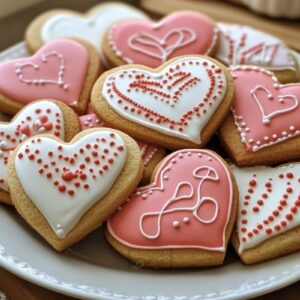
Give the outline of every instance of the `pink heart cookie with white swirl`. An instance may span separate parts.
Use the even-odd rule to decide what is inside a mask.
[[[163,148],[150,144],[140,141],[136,141],[141,151],[142,158],[144,163],[144,174],[143,178],[139,184],[146,184],[150,182],[150,179],[153,172],[158,163],[166,156],[166,152]],[[85,115],[79,117],[81,126],[81,130],[93,128],[98,128],[105,127],[104,122],[99,119],[93,112],[89,114]]]
[[[21,143],[28,138],[41,134],[50,134],[69,142],[80,130],[79,121],[75,112],[70,108],[61,102],[50,100],[40,100],[26,106],[9,122],[0,122],[0,202],[3,202],[7,204],[12,204],[12,203],[7,182],[7,164],[13,150]]]
[[[188,11],[177,12],[170,15],[157,22],[153,22],[146,20],[131,20],[123,21],[112,26],[107,32],[103,39],[103,47],[105,55],[112,65],[118,66],[130,63],[141,64],[152,68],[156,68],[170,59],[179,56],[192,54],[209,55],[213,53],[218,39],[218,33],[217,28],[211,19],[206,16],[199,13]]]
[[[208,57],[194,55],[180,57],[169,61],[156,69],[152,69],[138,65],[129,65],[110,70],[101,76],[94,85],[92,95],[92,104],[95,112],[107,125],[121,130],[140,140],[172,149],[203,147],[222,123],[230,110],[232,103],[234,91],[233,80],[229,72],[222,64]]]
[[[157,170],[152,184],[139,188],[129,197],[124,205],[120,207],[118,212],[107,221],[107,238],[111,245],[120,253],[135,263],[142,261],[144,267],[166,268],[217,265],[223,263],[229,238],[235,221],[237,211],[238,193],[235,181],[229,168],[222,158],[212,151],[204,150],[185,149],[173,153],[165,158]]]
[[[251,166],[259,164],[265,164],[278,163],[289,160],[300,158],[300,121],[299,117],[300,113],[300,83],[281,85],[273,74],[267,70],[255,67],[239,66],[231,69],[235,84],[235,101],[232,110],[233,116],[228,117],[220,129],[220,137],[226,149],[234,161],[239,166]]]
[[[300,192],[300,163],[297,162],[275,167],[267,167],[263,166],[257,167],[245,168],[231,167],[236,178],[240,194],[239,199],[239,211],[237,221],[237,229],[233,235],[232,241],[235,248],[244,263],[249,264],[257,263],[273,259],[277,257],[285,255],[300,249]]]
[[[31,57],[15,59],[0,64],[0,107],[1,111],[9,114],[14,114],[20,110],[23,106],[36,100],[45,99],[54,99],[65,103],[81,113],[85,112],[89,99],[91,89],[101,70],[99,55],[94,47],[86,42],[80,42],[71,40],[61,39],[47,43]]]
[[[112,129],[105,128],[86,130],[75,136],[70,143],[64,143],[57,138],[43,135],[31,138],[19,145],[14,151],[8,165],[8,184],[10,188],[12,201],[18,212],[32,228],[40,234],[51,245],[57,250],[61,251],[78,241],[90,232],[98,227],[121,205],[137,186],[142,176],[143,168],[139,147],[134,140],[124,133]]]

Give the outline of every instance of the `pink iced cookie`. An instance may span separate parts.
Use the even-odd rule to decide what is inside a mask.
[[[235,126],[229,125],[228,120],[223,125],[220,131],[221,137],[225,142],[225,146],[233,156],[234,159],[243,163],[243,166],[247,165],[251,166],[257,163],[274,163],[294,158],[299,157],[296,144],[299,143],[298,139],[291,139],[300,135],[300,107],[299,103],[300,97],[300,84],[293,84],[281,85],[270,71],[254,67],[245,67],[239,66],[232,69],[232,74],[235,80],[235,101],[232,109],[233,113]],[[237,133],[233,136],[227,133],[233,130]],[[246,164],[241,161],[248,160]],[[235,141],[239,135],[239,141]]]
[[[89,97],[89,93],[94,82],[100,70],[100,65],[99,58],[96,51],[93,47],[70,40],[65,40],[61,39],[49,43],[44,46],[31,57],[12,60],[4,63],[0,65],[0,107],[2,111],[12,114],[19,110],[23,106],[35,100],[42,99],[52,99],[59,100],[81,112],[85,110]],[[85,80],[88,76],[89,80]]]
[[[121,65],[127,63],[142,64],[153,68],[157,67],[168,60],[177,56],[191,54],[198,54],[209,55],[213,52],[218,36],[215,24],[207,17],[198,13],[192,12],[178,12],[170,15],[156,23],[142,20],[136,20],[124,21],[112,27],[104,41],[107,45],[104,48],[106,56],[115,65]]]
[[[153,183],[137,189],[128,199],[126,204],[122,206],[119,210],[108,222],[108,239],[116,250],[135,262],[138,257],[144,260],[145,266],[156,267],[178,267],[217,264],[222,263],[225,255],[227,242],[234,222],[236,205],[235,190],[229,170],[223,160],[212,151],[204,150],[195,150],[185,149],[171,154],[165,158],[156,173]],[[168,263],[168,257],[173,256],[169,253],[174,254],[172,261]],[[159,254],[159,258],[156,262],[155,255]],[[188,256],[193,253],[193,257]]]
[[[144,163],[145,169],[143,181],[144,183],[149,181],[152,173],[154,169],[157,164],[165,155],[165,150],[161,148],[151,144],[146,143],[141,141],[137,141],[138,145],[139,145]],[[80,122],[82,131],[83,130],[93,128],[101,127],[105,127],[105,125],[103,121],[98,118],[95,114],[91,113],[91,114],[80,116]]]

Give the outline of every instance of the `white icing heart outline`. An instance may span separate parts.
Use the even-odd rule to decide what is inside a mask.
[[[23,68],[27,67],[31,67],[38,71],[40,67],[41,66],[30,61],[20,64],[21,63],[16,63],[15,65],[16,73],[20,81],[27,84],[43,85],[44,84],[53,84],[58,86],[66,90],[69,88],[70,84],[66,84],[63,79],[65,67],[64,58],[63,54],[59,53],[56,51],[52,51],[48,53],[41,54],[41,59],[42,63],[46,64],[48,61],[48,57],[55,57],[59,60],[60,64],[59,68],[57,72],[57,78],[56,80],[52,79],[28,79],[24,78]]]
[[[298,107],[299,102],[298,98],[294,95],[280,95],[278,96],[278,100],[280,103],[284,102],[284,99],[289,98],[293,99],[294,102],[290,107],[282,109],[276,110],[275,111],[268,114],[266,114],[262,105],[258,97],[257,96],[256,91],[260,89],[261,90],[265,91],[267,94],[268,99],[271,101],[273,100],[273,96],[272,92],[265,86],[263,85],[259,85],[250,91],[253,98],[256,102],[261,112],[262,116],[262,120],[263,124],[268,124],[270,123],[270,119],[276,116],[286,113],[295,109]]]
[[[196,33],[192,30],[188,28],[180,28],[176,29],[173,29],[168,32],[161,38],[159,38],[147,32],[140,32],[130,37],[128,41],[128,44],[131,49],[154,58],[160,59],[162,63],[163,62],[167,61],[169,56],[176,50],[189,44],[195,41],[196,37]],[[136,45],[136,41],[137,42],[142,45],[151,46],[156,48],[160,51],[161,55],[158,54],[149,50],[144,49],[140,46]],[[174,34],[179,35],[174,44],[168,45],[167,41]],[[185,33],[189,33],[189,37],[185,38]]]

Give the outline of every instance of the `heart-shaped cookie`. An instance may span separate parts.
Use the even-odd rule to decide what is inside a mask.
[[[45,45],[31,57],[12,60],[1,64],[0,67],[0,106],[2,111],[12,114],[16,112],[23,106],[33,101],[45,98],[59,100],[72,107],[80,112],[84,111],[88,103],[90,90],[100,70],[99,59],[95,49],[91,46],[70,40],[56,40]]]
[[[101,41],[106,30],[114,23],[121,20],[134,18],[137,19],[147,19],[147,16],[141,11],[125,4],[117,2],[118,3],[107,3],[98,5],[89,10],[86,14],[83,15],[71,10],[53,10],[45,12],[32,21],[26,32],[26,39],[29,47],[35,51],[40,48],[43,44],[58,38],[68,37],[77,38],[88,41],[96,47],[100,54],[101,61],[105,62],[105,58],[101,46]]]
[[[217,30],[213,22],[207,17],[199,13],[185,11],[187,12],[176,12],[155,23],[149,21],[137,20],[123,21],[115,25],[108,31],[107,36],[103,38],[104,46],[104,52],[109,61],[114,65],[121,65],[129,63],[140,64],[155,68],[168,60],[177,56],[192,54],[209,55],[214,51],[218,36]]]
[[[94,86],[92,94],[92,103],[95,111],[105,123],[122,130],[137,138],[147,142],[164,146],[168,148],[177,148],[203,146],[220,125],[230,109],[233,93],[233,81],[227,70],[221,64],[209,58],[200,56],[186,56],[171,60],[159,68],[154,70],[136,65],[124,66],[107,72],[99,78]]]
[[[300,205],[299,195],[300,181],[300,163],[294,163],[273,168],[267,167],[238,168],[233,166],[233,171],[235,175],[240,193],[239,210],[237,221],[237,233],[234,234],[233,242],[237,251],[245,263],[254,263],[271,259],[291,252],[299,249],[299,233],[300,217],[299,213]]]
[[[14,151],[13,156],[9,163],[9,183],[13,202],[21,216],[57,250],[62,250],[69,246],[83,237],[89,232],[99,226],[126,198],[135,188],[141,178],[143,167],[138,146],[130,137],[120,132],[105,128],[87,130],[79,134],[68,144],[64,144],[60,140],[46,136],[41,136],[29,139],[22,144]]]
[[[113,217],[108,220],[108,239],[115,249],[133,261],[143,260],[145,266],[152,267],[182,267],[217,264],[222,263],[225,255],[227,242],[235,220],[237,205],[237,192],[234,181],[226,164],[218,155],[211,151],[185,149],[173,153],[163,160],[156,173],[152,184],[138,189],[128,198],[126,202]]]
[[[157,164],[166,156],[166,152],[163,148],[137,140],[137,143],[140,149],[142,157],[144,164],[144,174],[143,178],[139,184],[145,184],[149,183],[152,174]],[[82,130],[92,128],[97,128],[105,126],[104,122],[97,117],[94,113],[89,113],[91,114],[81,116],[79,117]]]
[[[80,130],[78,118],[74,111],[62,103],[57,101],[41,100],[25,106],[9,123],[3,122],[0,123],[0,201],[8,204],[12,204],[7,183],[7,168],[8,160],[13,150],[21,143],[28,138],[43,133],[52,134],[61,139],[68,141],[72,139]]]
[[[260,68],[247,66],[243,67],[234,67],[231,72],[235,80],[235,101],[232,109],[236,128],[232,128],[233,119],[230,120],[230,128],[225,123],[220,130],[221,136],[225,143],[225,145],[233,155],[237,162],[242,159],[237,158],[236,152],[239,152],[241,156],[254,158],[246,165],[252,165],[256,163],[268,163],[291,159],[299,156],[296,147],[291,148],[287,153],[284,150],[288,144],[287,141],[291,144],[297,140],[295,139],[300,133],[300,84],[293,84],[281,85],[277,80],[272,73]],[[264,154],[275,149],[277,143],[282,145],[277,147],[279,154],[268,158]],[[240,144],[238,148],[235,143],[236,137],[231,136],[230,131],[240,134]],[[268,161],[264,161],[265,157]],[[273,161],[268,160],[273,158]]]
[[[214,56],[219,60],[228,66],[245,65],[253,65],[263,67],[273,71],[280,80],[282,82],[297,82],[299,78],[297,72],[296,62],[292,51],[281,40],[276,37],[248,26],[244,26],[235,24],[219,23],[217,25],[220,32],[218,47]]]

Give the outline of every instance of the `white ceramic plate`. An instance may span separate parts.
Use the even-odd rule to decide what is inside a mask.
[[[292,283],[300,279],[300,253],[255,266],[243,266],[234,254],[230,253],[225,265],[221,267],[203,269],[158,271],[142,269],[128,262],[111,249],[104,239],[101,230],[96,231],[83,240],[75,246],[64,253],[60,254],[53,250],[19,218],[12,208],[0,206],[0,266],[17,275],[36,284],[55,291],[78,298],[93,299],[155,300],[220,299],[244,299],[264,294]]]
[[[19,218],[12,208],[0,206],[0,266],[17,275],[36,284],[55,291],[78,298],[91,299],[158,300],[245,299],[261,295],[283,287],[300,279],[300,253],[295,254],[266,263],[255,266],[243,266],[231,250],[224,266],[204,269],[159,271],[142,269],[128,262],[111,249],[104,239],[101,230],[94,232],[75,246],[64,253],[60,254],[53,250]],[[0,55],[0,61],[27,55],[22,42]]]

